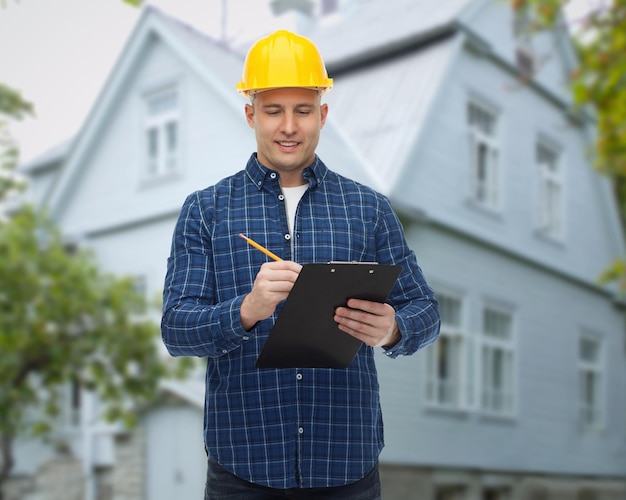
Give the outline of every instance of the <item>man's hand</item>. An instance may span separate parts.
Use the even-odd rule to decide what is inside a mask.
[[[334,320],[338,323],[339,329],[362,341],[366,344],[375,347],[390,347],[396,344],[401,338],[401,334],[398,328],[393,307],[388,304],[355,299],[350,299],[345,307],[336,308]]]
[[[240,311],[241,322],[244,329],[249,330],[259,321],[267,318],[273,314],[276,307],[281,301],[286,299],[294,284],[303,266],[292,261],[272,261],[262,265],[255,279],[252,291],[244,299]]]

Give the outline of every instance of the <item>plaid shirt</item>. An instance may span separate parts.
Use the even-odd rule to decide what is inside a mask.
[[[173,356],[198,356],[207,358],[204,437],[206,449],[223,467],[245,480],[274,488],[334,487],[360,480],[375,464],[383,445],[383,428],[373,348],[363,345],[349,369],[255,369],[254,363],[279,311],[247,332],[240,323],[240,307],[244,297],[252,288],[256,273],[268,258],[237,236],[242,232],[284,259],[305,263],[336,261],[376,261],[382,264],[400,264],[403,270],[390,296],[403,339],[385,354],[390,358],[410,354],[436,340],[439,329],[438,305],[418,266],[414,253],[408,248],[400,224],[387,199],[371,189],[332,172],[318,159],[302,173],[309,185],[298,206],[293,237],[293,253],[278,173],[265,168],[253,154],[245,169],[211,187],[191,194],[185,201],[176,226],[165,278],[162,335],[166,347]]]

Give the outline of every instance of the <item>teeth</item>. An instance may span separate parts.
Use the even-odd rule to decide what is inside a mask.
[[[279,144],[283,146],[288,147],[296,146],[297,144],[297,142],[279,142]]]

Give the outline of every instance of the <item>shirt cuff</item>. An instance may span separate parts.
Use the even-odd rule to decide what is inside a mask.
[[[223,349],[227,352],[235,349],[240,346],[242,341],[247,341],[253,333],[244,330],[241,320],[240,311],[244,296],[240,296],[233,299],[227,307],[223,307],[222,316],[220,319],[223,336],[225,343]]]

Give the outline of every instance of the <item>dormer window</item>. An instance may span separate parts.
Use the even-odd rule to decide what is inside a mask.
[[[469,101],[467,111],[467,117],[469,130],[470,156],[470,199],[477,204],[494,212],[500,209],[500,179],[498,129],[498,117],[493,109],[474,100]]]
[[[533,27],[532,24],[532,19],[529,8],[519,7],[514,14],[514,26],[513,26],[515,45],[515,60],[517,68],[523,78],[530,78],[535,74],[536,68],[532,38]]]
[[[538,211],[537,216],[538,228],[541,233],[559,240],[563,236],[564,195],[562,164],[558,149],[541,140],[536,147],[536,159],[538,179]]]
[[[145,177],[151,177],[163,176],[176,171],[180,168],[179,147],[179,96],[177,87],[169,87],[146,95],[145,100],[144,140],[145,162]]]

